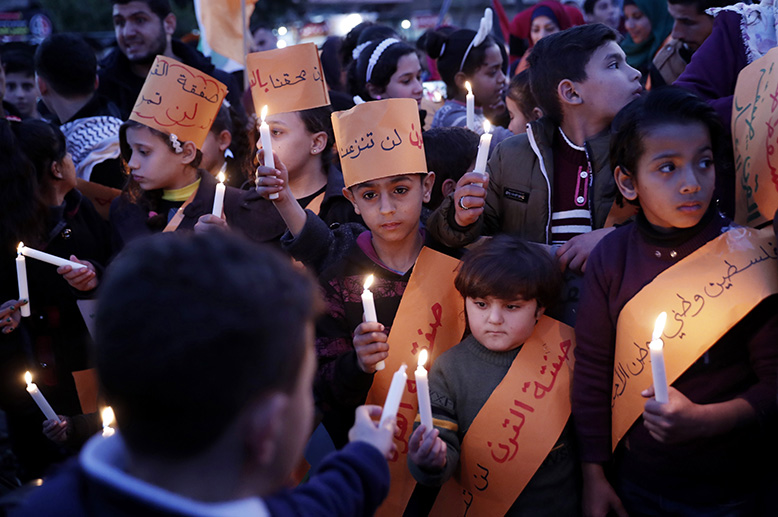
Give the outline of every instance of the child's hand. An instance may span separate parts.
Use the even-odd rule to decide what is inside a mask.
[[[87,261],[78,260],[73,254],[69,259],[74,262],[85,265],[87,267],[75,269],[71,266],[67,265],[58,267],[57,272],[74,288],[81,291],[91,291],[97,287],[98,281],[94,265]]]
[[[485,201],[489,179],[488,174],[484,174],[476,172],[468,172],[463,175],[457,183],[455,193],[454,191],[455,217],[456,223],[460,226],[465,227],[475,223],[484,211]]]
[[[575,236],[568,241],[559,248],[556,253],[556,257],[562,271],[569,269],[581,273],[585,272],[587,260],[591,252],[603,237],[616,228],[603,228]]]
[[[28,300],[9,300],[0,305],[0,331],[4,334],[8,334],[14,331],[19,325],[21,321],[21,313],[19,310],[20,307],[27,304]]]
[[[583,463],[583,482],[582,505],[583,515],[586,517],[605,517],[611,515],[616,515],[620,517],[628,517],[627,513],[615,491],[610,484],[605,476],[602,465],[590,463]]]
[[[672,386],[668,387],[668,402],[664,404],[657,402],[654,398],[654,386],[641,392],[642,396],[649,398],[644,407],[643,417],[645,426],[653,438],[662,443],[682,443],[705,435],[705,427],[702,413],[704,406],[693,403],[684,395]]]
[[[43,433],[47,438],[56,443],[61,444],[65,443],[70,433],[70,428],[72,427],[70,419],[67,417],[62,415],[58,415],[60,420],[45,420],[43,423]]]
[[[272,201],[279,202],[291,199],[295,200],[288,185],[288,171],[286,167],[275,152],[273,153],[275,168],[272,168],[264,166],[264,148],[257,152],[257,159],[260,160],[260,164],[256,169],[256,189],[261,195],[267,199],[271,199],[269,196],[276,193],[278,197],[272,198]]]
[[[205,214],[199,218],[194,227],[195,233],[201,234],[216,230],[225,230],[229,229],[229,226],[225,219],[215,216],[212,214]]]
[[[447,458],[447,448],[446,444],[439,436],[439,432],[436,428],[428,431],[424,425],[420,425],[413,433],[409,441],[409,458],[417,465],[428,470],[441,470],[446,466]]]
[[[367,373],[372,373],[376,371],[375,365],[388,357],[388,345],[387,343],[388,335],[384,332],[385,328],[381,323],[375,322],[362,322],[355,330],[353,340],[354,347],[357,353],[358,363],[361,369]]]
[[[350,442],[360,441],[368,443],[374,446],[385,456],[388,460],[396,449],[393,438],[397,427],[395,418],[390,418],[380,428],[377,419],[380,419],[382,412],[382,407],[374,405],[365,405],[357,407],[356,411],[355,422],[348,434]]]

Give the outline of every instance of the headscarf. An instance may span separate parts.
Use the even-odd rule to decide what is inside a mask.
[[[763,56],[778,43],[778,8],[775,4],[775,0],[762,0],[761,4],[749,4],[739,3],[721,8],[713,8],[706,10],[707,14],[715,16],[722,11],[732,11],[738,13],[741,18],[741,34],[746,52],[748,64]]]
[[[674,21],[667,8],[666,2],[657,0],[628,0],[624,5],[634,5],[651,21],[651,36],[646,40],[637,45],[628,33],[620,45],[625,52],[627,64],[644,72],[657,52],[671,32]]]
[[[549,9],[554,17],[548,16],[558,24],[561,31],[574,26],[563,5],[557,0],[545,0],[538,3],[533,7],[526,9],[515,16],[511,24],[511,34],[529,41],[529,49],[534,46],[530,37],[532,21],[535,17],[535,11],[540,10],[538,16],[542,15],[547,16]]]

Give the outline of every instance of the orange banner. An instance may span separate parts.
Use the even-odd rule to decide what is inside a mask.
[[[72,372],[82,412],[84,414],[92,413],[98,411],[98,406],[99,384],[96,369],[93,368],[85,370],[77,371]]]
[[[247,55],[247,65],[249,73],[249,83],[256,113],[260,114],[263,106],[268,105],[268,114],[285,113],[329,105],[330,100],[317,47],[314,43],[304,43],[283,48],[253,53]]]
[[[91,201],[97,211],[105,220],[109,220],[110,209],[110,205],[113,200],[121,194],[121,190],[85,180],[81,178],[77,178],[77,183],[76,188],[87,198]]]
[[[254,10],[254,5],[257,0],[222,0],[218,2],[211,0],[200,0],[199,5],[200,17],[208,44],[214,51],[239,63],[243,63],[246,51],[245,46],[244,32],[248,31],[248,27],[243,27],[243,22],[247,24]]]
[[[407,364],[409,373],[416,369],[418,353],[426,348],[430,357],[428,361],[428,369],[437,357],[460,341],[465,330],[464,301],[453,285],[459,260],[424,247],[417,260],[403,296],[388,337],[389,352],[384,369],[376,373],[365,403],[380,405],[384,404],[393,375],[403,363]],[[408,440],[411,434],[418,407],[415,380],[408,379],[397,416],[398,433],[394,436],[398,451],[389,461],[391,484],[389,496],[376,513],[380,516],[401,516],[416,484],[407,467]]]
[[[570,385],[575,338],[573,328],[545,316],[539,321],[531,337],[523,346],[506,375],[479,412],[463,439],[458,472],[442,487],[430,516],[471,515],[495,516],[505,515],[557,442],[570,416]]]
[[[664,355],[668,385],[673,382],[729,330],[767,296],[778,292],[778,249],[772,228],[759,231],[741,227],[727,231],[659,275],[628,302],[618,316],[612,398],[612,445],[614,449],[623,436],[641,415],[646,399],[639,393],[653,384],[648,348],[656,318],[662,312],[667,312],[667,321],[662,338],[664,342]]]
[[[739,224],[757,226],[772,220],[778,206],[778,135],[775,131],[778,121],[778,48],[773,48],[766,55],[747,66],[739,74],[733,98],[732,119],[731,125],[736,169],[736,212],[735,219]]]

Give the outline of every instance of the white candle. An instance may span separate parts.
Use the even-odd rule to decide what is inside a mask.
[[[403,363],[398,370],[393,376],[384,406],[380,422],[382,427],[389,418],[396,417],[407,380],[407,375],[406,373],[407,365]]]
[[[663,352],[663,342],[661,338],[666,321],[666,312],[662,312],[658,317],[656,321],[654,330],[649,347],[651,361],[655,399],[660,403],[668,403],[668,389]]]
[[[71,266],[74,270],[85,268],[88,266],[40,251],[27,247],[20,243],[18,250],[22,254],[30,258],[49,263],[58,267],[61,266]]]
[[[475,114],[474,110],[475,108],[474,101],[475,99],[472,90],[470,82],[466,80],[465,85],[468,93],[466,95],[466,125],[469,130],[475,131]]]
[[[485,176],[486,172],[486,167],[492,138],[492,134],[490,133],[491,127],[489,120],[484,120],[484,132],[480,138],[478,150],[475,165],[473,172],[477,172]],[[480,186],[483,186],[481,182]]]
[[[23,243],[20,242],[17,251],[16,265],[18,284],[18,289],[19,293],[18,298],[19,301],[26,299],[28,303],[20,307],[22,317],[29,317],[30,315],[29,291],[28,287],[26,269],[26,260],[20,251],[23,247]]]
[[[47,420],[55,420],[60,421],[57,415],[53,410],[48,402],[40,391],[35,383],[32,383],[32,377],[29,371],[24,374],[24,376],[27,387],[26,389],[44,414]]]
[[[224,184],[225,176],[223,172],[219,172],[218,177],[219,182],[216,186],[215,194],[212,212],[213,216],[222,217],[222,213],[223,209],[225,192],[226,192],[226,188]]]
[[[107,406],[102,410],[101,415],[103,428],[102,435],[104,438],[108,437],[113,436],[115,432],[114,428],[109,426],[114,422],[114,412],[110,406]]]
[[[369,275],[365,280],[363,292],[361,296],[362,300],[364,316],[366,322],[378,322],[373,294],[369,289],[374,280],[374,275]],[[377,371],[383,370],[385,367],[385,361],[381,361],[375,365]]]
[[[268,125],[265,120],[269,106],[265,105],[261,111],[260,138],[263,150],[264,150],[264,165],[271,168],[275,168],[274,159],[272,149],[272,143],[270,130]],[[269,194],[269,199],[278,199],[278,193]]]
[[[418,365],[415,371],[415,377],[418,401],[418,407],[421,423],[429,431],[433,430],[433,425],[431,407],[428,378],[427,371],[424,366],[427,360],[428,353],[425,349],[420,352],[418,360]]]

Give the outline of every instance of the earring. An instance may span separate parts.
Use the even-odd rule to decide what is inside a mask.
[[[318,152],[318,150],[317,149],[313,149],[312,152],[313,154],[317,154]]]

